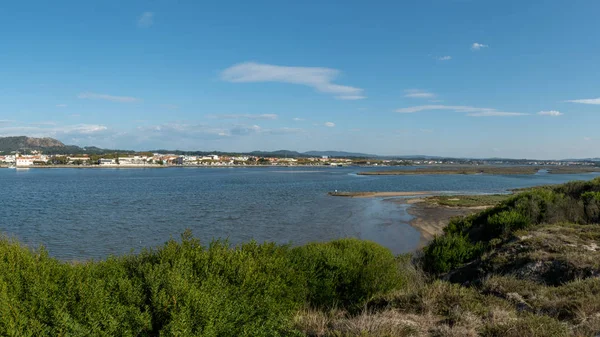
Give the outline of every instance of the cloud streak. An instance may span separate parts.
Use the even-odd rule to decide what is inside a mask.
[[[331,94],[335,96],[335,98],[343,100],[355,100],[367,98],[363,94],[363,89],[355,87],[336,84],[332,82],[341,72],[335,69],[319,67],[298,67],[282,66],[249,62],[234,65],[221,72],[221,79],[228,82],[239,83],[249,83],[272,82],[295,84],[307,86],[312,88],[319,92]]]
[[[154,22],[154,13],[152,12],[144,12],[138,19],[137,23],[138,27],[143,28],[147,28],[152,26]]]
[[[554,110],[549,110],[551,111],[540,111],[537,113],[538,115],[547,116],[559,116],[564,115],[564,114],[558,111]]]
[[[411,98],[434,98],[435,94],[423,90],[417,89],[409,89],[404,91],[405,93],[404,97]]]
[[[481,108],[469,106],[460,106],[438,105],[423,105],[421,106],[416,106],[398,109],[397,108],[396,112],[401,113],[416,113],[424,111],[447,110],[449,111],[466,113],[467,116],[476,117],[482,117],[505,116],[519,116],[530,115],[526,113],[512,112],[499,111],[491,108]]]
[[[127,103],[137,102],[141,100],[139,99],[134,97],[124,96],[118,96],[88,92],[84,92],[78,95],[79,100],[80,99],[101,100],[105,100],[114,102]]]
[[[587,104],[596,105],[600,105],[600,96],[599,98],[589,99],[585,99],[567,100],[566,102],[574,103]]]
[[[325,125],[323,126],[330,127],[335,127],[335,123],[331,122],[327,122],[323,124]]]
[[[435,58],[439,61],[447,61],[452,59],[452,57],[447,55],[448,56],[443,56]]]

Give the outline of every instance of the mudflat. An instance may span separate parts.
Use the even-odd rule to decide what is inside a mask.
[[[600,168],[596,167],[576,166],[553,166],[549,167],[539,166],[439,166],[433,167],[421,167],[414,169],[379,171],[370,171],[357,173],[360,175],[430,175],[453,174],[485,174],[508,175],[525,175],[536,174],[541,170],[545,170],[550,174],[571,174],[600,172]]]

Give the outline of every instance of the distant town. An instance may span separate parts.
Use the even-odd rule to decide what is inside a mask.
[[[431,165],[521,165],[544,166],[598,166],[599,162],[591,160],[561,160],[553,161],[502,159],[457,159],[453,158],[433,159],[392,159],[336,157],[325,156],[313,157],[289,157],[215,154],[201,155],[168,154],[144,152],[129,154],[118,153],[110,154],[83,154],[71,155],[45,154],[41,151],[33,150],[26,153],[13,152],[9,154],[0,154],[0,166],[24,168],[37,167],[174,167],[188,166],[195,167],[250,166],[332,166],[336,167],[351,166],[408,166]]]

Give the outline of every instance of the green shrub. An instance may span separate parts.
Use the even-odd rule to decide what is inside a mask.
[[[487,224],[483,229],[485,233],[484,237],[490,240],[509,234],[516,230],[523,229],[529,226],[530,222],[527,217],[515,210],[503,211],[488,217]]]
[[[473,244],[465,235],[459,234],[444,234],[446,235],[436,237],[429,245],[424,248],[423,263],[424,270],[437,274],[447,272],[457,267],[479,255],[483,247],[481,243]]]
[[[373,296],[396,288],[402,282],[395,258],[389,250],[372,242],[353,239],[343,239],[325,243],[314,243],[292,249],[292,258],[293,264],[307,276],[308,301],[312,306],[321,307],[329,307],[342,306],[352,310],[360,307]]]
[[[332,307],[338,305],[351,309],[358,308],[371,297],[391,290],[400,285],[403,279],[397,263],[409,263],[410,256],[401,257],[397,260],[389,250],[371,242],[347,239],[292,248],[271,243],[259,244],[252,242],[232,247],[225,241],[215,241],[205,248],[187,232],[180,242],[171,240],[157,250],[148,250],[139,254],[73,265],[50,258],[44,250],[32,251],[14,241],[0,238],[0,335],[37,336],[67,335],[72,336],[138,336],[142,335],[219,336],[276,336],[296,334],[293,330],[293,314],[306,305]]]

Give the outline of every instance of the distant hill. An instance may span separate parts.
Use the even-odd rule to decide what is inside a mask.
[[[0,151],[7,152],[22,150],[42,150],[50,148],[66,148],[65,144],[55,139],[51,138],[37,138],[22,136],[18,136],[16,137],[0,137]]]
[[[307,155],[296,151],[282,150],[279,150],[275,151],[254,151],[249,153],[250,155],[260,157],[260,156],[271,157],[296,157],[294,158],[303,157],[307,157]]]
[[[318,157],[324,156],[333,157],[352,157],[371,158],[378,157],[377,155],[361,153],[357,153],[341,151],[310,151],[302,153],[305,154],[303,155]]]

